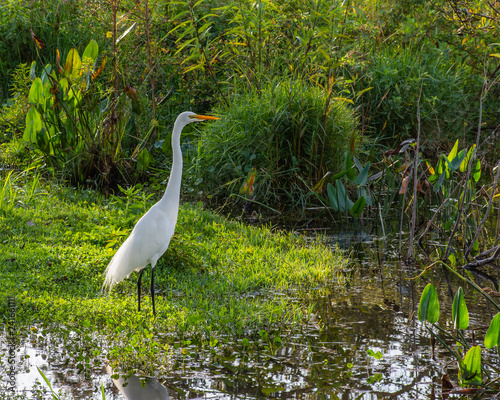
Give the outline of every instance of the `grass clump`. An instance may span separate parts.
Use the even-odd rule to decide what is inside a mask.
[[[380,137],[385,137],[392,146],[394,140],[402,141],[410,137],[416,138],[418,129],[417,102],[420,107],[421,129],[425,147],[430,154],[436,155],[441,145],[446,148],[458,138],[466,138],[467,133],[470,133],[474,125],[467,121],[471,101],[464,84],[463,68],[450,62],[445,54],[437,49],[427,52],[410,47],[406,48],[388,48],[373,56],[373,62],[370,67],[369,82],[374,89],[366,93],[374,109],[372,125],[374,132]]]
[[[113,244],[121,243],[135,222],[151,206],[151,201],[139,202],[133,207],[121,201],[106,200],[94,192],[39,184],[33,191],[31,181],[24,182],[21,176],[10,175],[8,187],[0,208],[2,222],[0,258],[4,261],[0,267],[0,311],[6,320],[10,314],[6,299],[14,298],[16,303],[16,320],[23,324],[39,323],[58,332],[80,332],[96,345],[89,345],[89,354],[105,355],[117,365],[153,371],[159,368],[169,343],[167,338],[190,337],[207,338],[242,334],[264,328],[285,331],[308,321],[310,311],[298,300],[314,287],[332,282],[343,283],[342,267],[346,260],[317,241],[310,242],[302,236],[273,232],[267,228],[248,227],[186,204],[181,209],[177,230],[169,249],[156,266],[157,318],[153,318],[148,288],[144,287],[143,312],[137,313],[136,274],[115,287],[109,296],[101,292],[105,268],[114,253]]]
[[[339,168],[345,151],[351,139],[355,138],[357,123],[356,115],[346,102],[335,100],[329,94],[317,87],[312,87],[299,81],[286,80],[279,83],[272,82],[259,92],[248,92],[238,97],[228,106],[221,106],[214,112],[224,117],[218,123],[205,126],[199,143],[199,166],[203,179],[213,188],[221,189],[226,193],[237,193],[240,186],[244,184],[251,169],[256,167],[257,175],[255,182],[255,199],[261,202],[291,206],[304,206],[311,189],[326,172]]]

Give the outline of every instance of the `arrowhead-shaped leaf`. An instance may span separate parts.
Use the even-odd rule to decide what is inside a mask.
[[[487,348],[491,348],[495,346],[498,346],[500,335],[500,313],[497,313],[491,322],[488,330],[485,336],[484,343],[485,347]],[[498,351],[500,355],[500,348]]]
[[[467,307],[465,301],[463,291],[460,286],[454,298],[452,309],[452,319],[454,323],[454,329],[463,329],[461,330],[467,329],[469,322],[469,315]]]
[[[481,348],[478,344],[477,346],[471,347],[459,365],[460,367],[459,373],[460,381],[461,386],[476,385],[481,385],[482,381],[481,366]]]
[[[425,288],[421,296],[418,312],[418,319],[422,322],[427,321],[431,323],[437,322],[439,315],[439,304],[436,290],[433,284],[429,283]]]

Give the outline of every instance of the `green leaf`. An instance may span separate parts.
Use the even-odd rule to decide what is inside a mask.
[[[490,323],[490,325],[487,332],[485,336],[484,343],[485,347],[489,349],[495,346],[498,346],[500,335],[500,312],[495,315],[495,316]],[[498,350],[499,352],[500,354],[500,350]]]
[[[480,178],[481,174],[481,163],[478,159],[475,167],[472,171],[472,176],[475,182],[478,182]]]
[[[366,205],[366,200],[364,196],[361,196],[354,204],[351,208],[350,210],[350,214],[356,218],[358,218],[361,216],[362,212]]]
[[[375,353],[372,349],[368,349],[367,352],[368,355],[375,358],[375,359],[379,360],[383,358],[383,354],[379,351],[378,351]]]
[[[468,151],[466,156],[460,165],[460,170],[461,172],[465,172],[467,169],[470,161],[474,152],[476,145],[474,144]]]
[[[466,354],[461,363],[459,363],[459,377],[461,386],[477,385],[481,385],[482,381],[481,366],[481,348],[478,344],[477,346],[471,347]]]
[[[87,46],[84,51],[82,58],[84,61],[87,59],[91,61],[91,63],[95,63],[94,62],[97,57],[99,48],[97,42],[93,39],[92,39]]]
[[[41,79],[37,77],[33,82],[29,92],[29,103],[32,104],[38,104],[42,105],[44,104],[44,100],[43,91],[44,91],[43,84]]]
[[[356,173],[354,167],[352,156],[349,150],[347,150],[345,155],[344,164],[344,170],[346,171],[347,177],[350,181],[354,180],[356,176]]]
[[[461,152],[452,160],[452,166],[454,171],[458,170],[461,167],[462,163],[466,156],[466,152],[464,148],[463,150],[459,151]]]
[[[439,315],[439,304],[436,290],[433,284],[429,283],[425,288],[421,296],[418,312],[418,319],[422,322],[427,321],[431,323],[437,322]]]
[[[70,77],[73,79],[78,78],[80,75],[81,63],[81,59],[78,52],[75,48],[71,48],[67,55],[63,73],[65,77]]]
[[[37,369],[39,373],[42,377],[50,389],[52,390],[52,387],[49,380],[48,379],[41,369],[37,366]]]
[[[43,70],[41,76],[41,80],[44,85],[45,85],[46,81],[48,80],[48,76],[51,74],[52,70],[52,66],[49,64],[47,64]]]
[[[366,183],[368,176],[368,174],[371,164],[369,161],[365,166],[360,172],[355,181],[355,183],[361,186],[364,186]]]
[[[372,197],[368,190],[367,191],[366,187],[361,187],[360,190],[359,197],[363,196],[366,200],[366,204],[367,206],[371,206],[373,203]]]
[[[36,61],[34,61],[31,63],[30,72],[30,80],[34,80],[36,77]]]
[[[146,148],[144,148],[139,154],[137,158],[138,168],[141,171],[145,171],[154,159]]]
[[[445,164],[445,169],[446,177],[449,178],[450,176],[450,171],[451,169],[453,173],[454,171],[453,166],[451,162],[447,156],[443,154],[441,154],[442,159],[446,160],[445,161],[444,166]]]
[[[327,188],[328,197],[330,202],[330,206],[332,207],[334,211],[338,211],[339,209],[337,194],[337,190],[336,189],[332,184],[328,183]]]
[[[23,136],[24,141],[32,143],[36,143],[37,134],[42,128],[42,123],[40,115],[34,106],[30,106],[26,118],[26,127]]]
[[[340,212],[344,212],[352,207],[353,205],[352,201],[350,200],[348,196],[345,188],[340,180],[337,180],[336,183],[337,194],[338,200],[338,207]]]
[[[342,177],[347,174],[348,171],[345,170],[333,176],[332,177],[331,179],[334,180],[340,179]]]
[[[452,309],[452,318],[454,325],[454,329],[460,329],[464,330],[467,329],[469,322],[469,315],[467,307],[465,302],[463,290],[460,286],[454,298]]]
[[[458,148],[458,144],[459,140],[457,139],[452,149],[447,158],[451,161],[450,162],[454,160],[457,154]]]
[[[450,253],[448,257],[448,262],[449,260],[451,264],[454,268],[456,265],[456,256],[454,253]],[[446,223],[451,225],[446,225],[445,230],[446,231],[450,229],[453,222],[454,221],[450,220]]]
[[[476,240],[473,245],[472,249],[475,251],[478,251],[479,249],[479,239],[476,239]]]

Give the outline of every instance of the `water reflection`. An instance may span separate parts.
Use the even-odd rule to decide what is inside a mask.
[[[106,400],[169,400],[201,398],[228,399],[296,398],[303,400],[332,399],[434,399],[440,394],[443,369],[456,379],[456,363],[441,346],[437,346],[435,360],[432,356],[428,332],[416,321],[415,312],[420,294],[430,277],[426,276],[417,281],[409,280],[420,272],[400,264],[397,256],[399,243],[397,239],[383,241],[376,235],[332,235],[332,243],[343,243],[351,252],[353,263],[349,285],[343,291],[334,286],[312,290],[307,293],[308,301],[314,305],[314,316],[308,325],[294,327],[281,343],[269,331],[269,339],[265,340],[256,332],[247,334],[248,344],[242,345],[241,338],[221,338],[218,345],[213,347],[193,342],[188,345],[180,343],[173,355],[171,372],[159,380],[132,376],[125,381],[121,379],[113,380],[114,390],[108,377],[93,371],[93,383],[75,378],[73,397],[97,400],[103,398],[95,390],[103,380],[107,384]],[[58,388],[70,386],[68,374],[67,357],[57,346],[51,347],[44,342],[37,342],[37,353],[47,355],[45,364],[52,374],[52,381]],[[483,298],[468,290],[466,295],[470,316],[471,330],[476,330],[478,341],[482,340],[485,325],[491,318]],[[11,357],[22,348],[23,344],[15,341],[15,335],[6,328],[2,341],[5,376],[17,376],[17,385],[22,373],[18,354],[13,362]],[[442,326],[449,330],[451,303],[445,281],[438,278],[431,278],[437,283],[443,315]],[[492,357],[493,362],[499,359],[494,350],[484,350],[484,358]],[[32,367],[36,358],[33,354],[30,360]],[[381,357],[372,356],[379,352]]]
[[[146,379],[133,375],[125,379],[121,375],[119,379],[112,379],[113,383],[123,396],[125,400],[170,400],[169,394],[166,388],[155,379],[151,378]],[[115,374],[108,365],[105,370],[111,377]]]

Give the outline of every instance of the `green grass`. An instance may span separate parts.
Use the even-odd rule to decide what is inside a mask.
[[[23,324],[39,324],[69,340],[71,331],[83,336],[90,357],[106,356],[118,364],[136,368],[154,369],[162,365],[169,343],[166,337],[207,339],[225,336],[240,337],[259,330],[288,331],[308,321],[311,312],[300,299],[308,296],[311,289],[332,282],[343,284],[342,268],[346,260],[318,241],[310,241],[300,235],[277,233],[268,228],[257,228],[230,221],[191,205],[182,205],[176,232],[169,249],[156,266],[157,318],[153,317],[148,289],[149,267],[144,277],[143,310],[137,313],[136,274],[116,286],[110,295],[100,292],[105,269],[117,246],[123,241],[135,222],[151,205],[150,201],[105,199],[97,193],[47,184],[35,186],[27,176],[11,174],[7,186],[4,179],[0,181],[0,188],[7,187],[0,205],[1,230],[0,235],[0,315],[8,319],[7,297],[16,299],[16,322]]]

